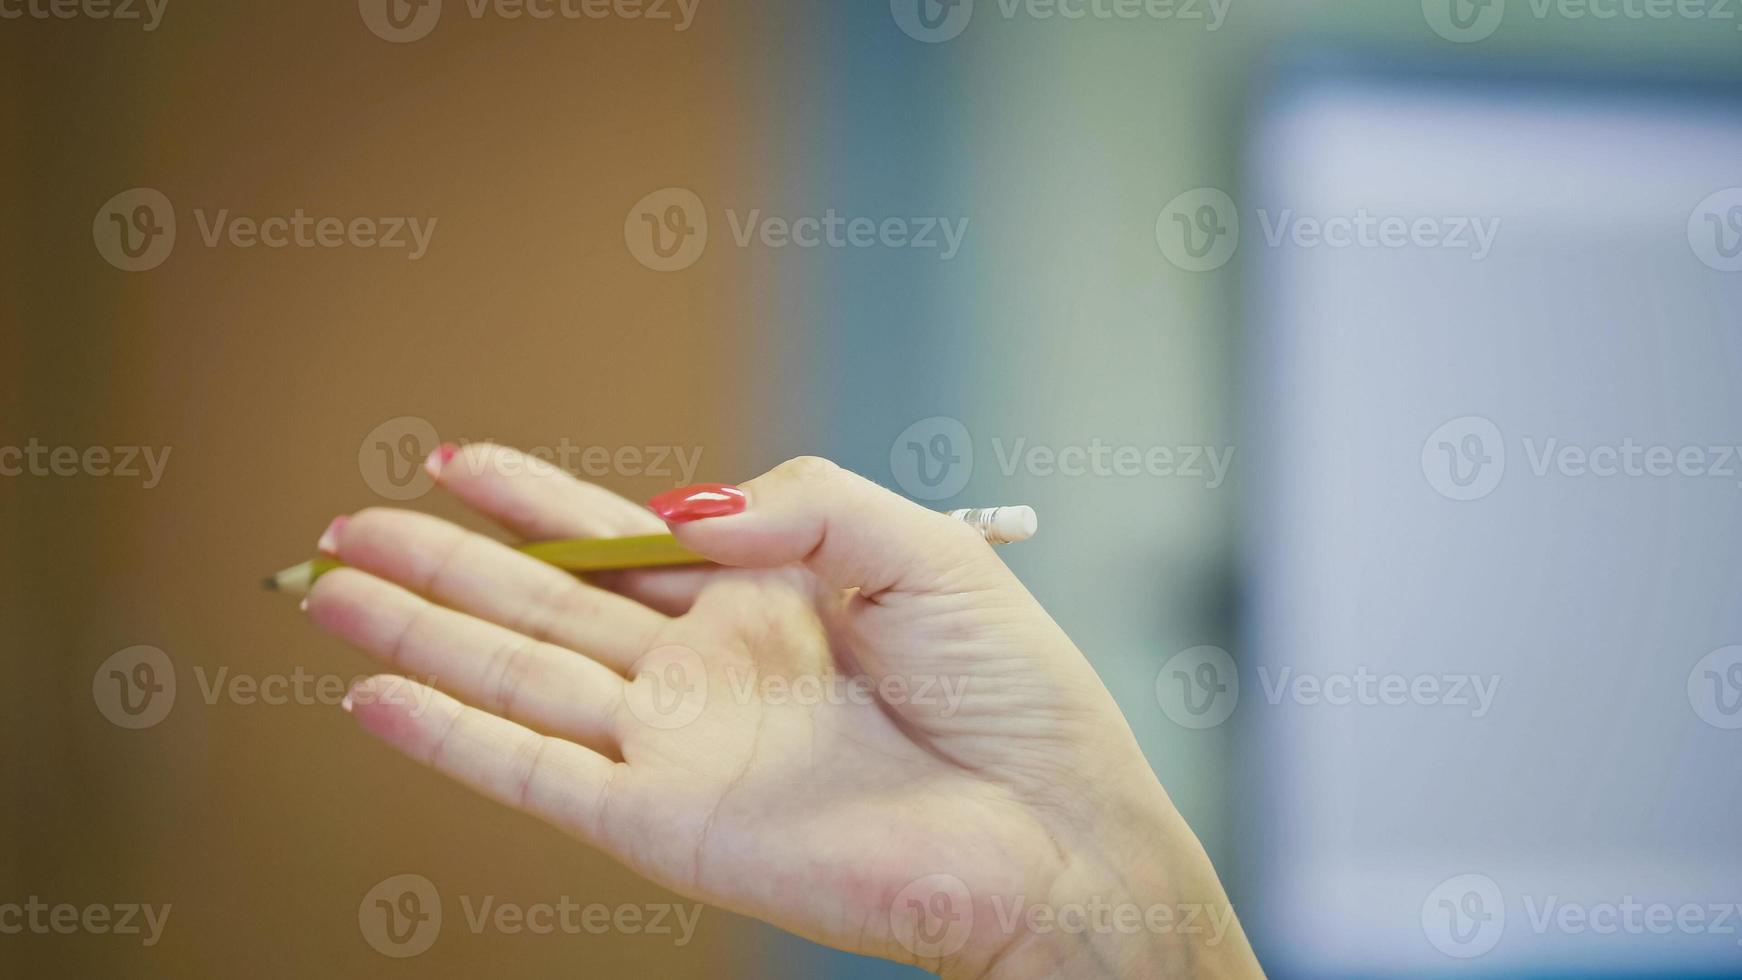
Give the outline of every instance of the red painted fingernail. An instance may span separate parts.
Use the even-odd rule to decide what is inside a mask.
[[[459,447],[455,444],[444,442],[435,449],[426,459],[424,466],[425,471],[434,479],[439,479],[444,468],[452,459],[457,452]]]
[[[321,535],[318,541],[318,548],[321,553],[330,556],[336,556],[338,552],[338,538],[351,518],[347,515],[342,515],[333,519]]]
[[[669,524],[682,524],[703,519],[738,514],[746,509],[747,499],[743,491],[735,486],[720,484],[698,484],[665,492],[648,501],[647,506],[657,515]]]

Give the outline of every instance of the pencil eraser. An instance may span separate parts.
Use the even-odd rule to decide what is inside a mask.
[[[1028,540],[1038,531],[1038,521],[1036,513],[1032,507],[1025,505],[998,507],[994,513],[992,529],[997,538],[1006,542],[1018,542]]]

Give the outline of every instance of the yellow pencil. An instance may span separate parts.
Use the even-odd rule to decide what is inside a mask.
[[[521,545],[517,550],[559,568],[579,573],[707,563],[705,559],[686,549],[670,533],[617,538],[558,540]],[[1024,540],[1033,535],[1038,524],[1033,510],[1026,505],[955,510],[950,515],[979,529],[994,545]],[[293,566],[264,579],[264,588],[300,597],[305,595],[320,576],[342,565],[342,561],[322,557]]]

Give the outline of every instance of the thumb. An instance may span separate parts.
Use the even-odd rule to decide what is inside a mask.
[[[923,507],[826,460],[800,456],[740,486],[705,484],[668,491],[647,503],[684,546],[710,560],[730,567],[765,568],[800,562],[824,582],[839,589],[857,588],[867,600],[888,592],[915,593],[993,588],[1016,580],[977,530],[958,520]]]

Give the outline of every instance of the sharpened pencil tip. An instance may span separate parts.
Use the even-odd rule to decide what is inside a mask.
[[[277,591],[279,587],[275,576],[268,576],[262,580],[263,588],[269,591]]]

